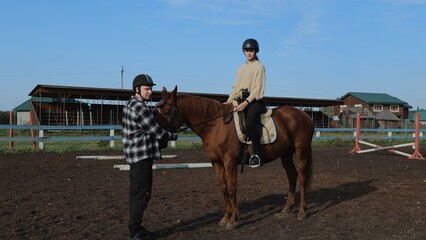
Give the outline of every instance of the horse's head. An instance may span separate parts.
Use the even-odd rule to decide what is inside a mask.
[[[168,93],[165,87],[162,88],[161,99],[156,105],[155,108],[157,111],[156,119],[160,126],[169,131],[175,132],[183,125],[184,121],[183,116],[179,112],[176,105],[176,101],[177,85],[172,92]]]

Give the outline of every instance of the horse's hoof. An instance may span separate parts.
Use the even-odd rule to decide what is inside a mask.
[[[304,220],[306,217],[307,216],[305,212],[299,212],[297,216],[297,219],[300,220]]]
[[[228,223],[226,220],[223,219],[219,222],[218,226],[222,227],[226,227]]]
[[[281,211],[282,213],[287,214],[291,214],[294,208],[292,207],[294,206],[285,206]]]
[[[232,223],[227,223],[225,229],[228,230],[232,230],[236,228],[237,227],[237,223],[231,224]]]

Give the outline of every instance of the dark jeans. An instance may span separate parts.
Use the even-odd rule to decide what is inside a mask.
[[[246,128],[248,136],[252,142],[254,148],[256,152],[256,154],[260,154],[259,149],[260,151],[260,139],[261,129],[258,129],[260,125],[260,116],[262,112],[263,112],[265,108],[265,104],[264,100],[258,100],[260,101],[253,100],[247,107],[244,111],[245,111],[245,118]]]
[[[151,198],[152,183],[153,169],[152,171],[153,159],[145,159],[136,163],[130,164],[130,171],[129,178],[130,176],[129,199],[129,220],[128,224],[129,232],[130,237],[132,237],[142,229],[141,224],[143,220],[143,215],[148,203]]]

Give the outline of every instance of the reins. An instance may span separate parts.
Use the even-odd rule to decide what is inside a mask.
[[[204,121],[202,122],[200,122],[191,126],[189,126],[176,130],[177,133],[180,132],[184,131],[191,128],[195,127],[199,125],[206,124],[211,121],[215,120],[219,118],[224,117],[227,115],[232,114],[238,110],[233,110],[233,111],[225,113],[220,115]]]
[[[203,124],[207,124],[207,123],[222,117],[224,117],[237,111],[238,110],[235,110],[228,112],[212,118],[198,123],[191,126],[187,125],[187,127],[177,129],[175,132],[178,133],[186,130]],[[156,105],[167,106],[165,105],[170,105],[172,106],[172,110],[167,114],[171,114],[171,117],[169,121],[170,123],[174,121],[175,113],[177,110],[175,103],[168,103],[164,100],[166,99],[171,95],[169,94],[163,97],[163,99]]]

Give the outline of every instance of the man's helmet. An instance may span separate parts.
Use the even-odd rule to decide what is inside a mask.
[[[242,49],[243,51],[246,50],[254,49],[256,53],[259,52],[259,46],[258,42],[254,39],[247,39],[243,42]]]
[[[133,81],[133,88],[134,92],[139,86],[153,86],[155,85],[152,79],[149,75],[145,74],[140,74],[135,77]]]

